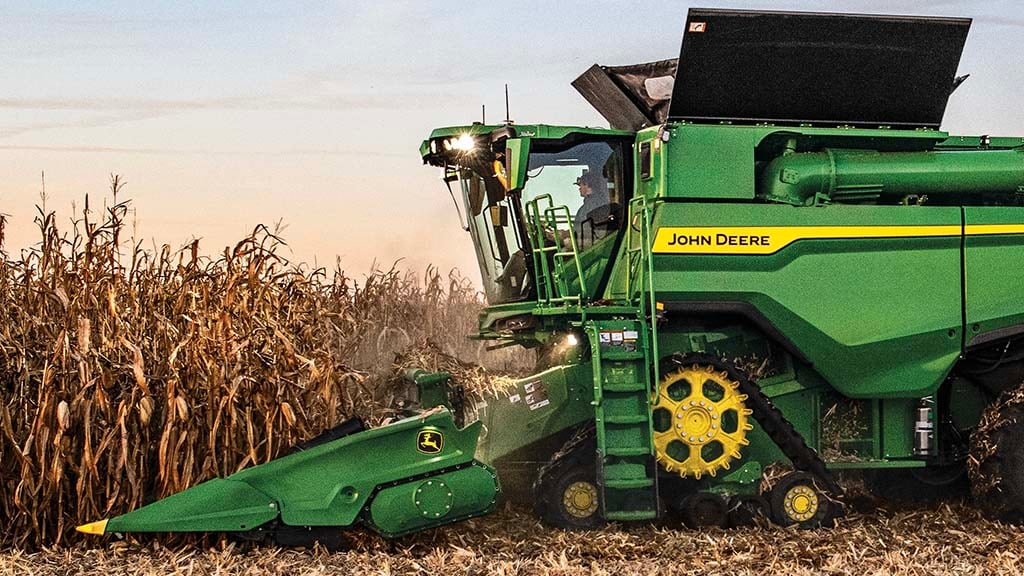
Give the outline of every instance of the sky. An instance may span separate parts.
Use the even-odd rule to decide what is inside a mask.
[[[504,117],[504,84],[509,84],[511,118],[517,122],[606,126],[606,122],[571,88],[570,82],[592,64],[621,65],[677,57],[687,9],[691,6],[953,16],[975,19],[959,69],[972,77],[952,97],[942,129],[958,134],[1024,135],[1024,50],[1024,2],[860,1],[605,2],[505,2],[405,1],[156,3],[150,2],[6,1],[0,9],[0,212],[9,216],[4,250],[13,255],[39,240],[33,224],[45,174],[46,207],[67,224],[87,194],[93,207],[104,199],[113,172],[127,181],[123,195],[132,201],[136,234],[150,246],[181,246],[197,237],[205,254],[216,254],[261,224],[282,224],[291,260],[318,266],[340,266],[355,277],[402,259],[401,266],[418,272],[431,263],[444,272],[456,267],[476,281],[478,274],[468,234],[462,231],[438,169],[421,165],[417,147],[433,128],[479,121],[483,104],[492,123]]]

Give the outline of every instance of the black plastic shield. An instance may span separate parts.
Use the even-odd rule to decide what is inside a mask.
[[[675,120],[842,124],[866,126],[940,127],[971,21],[967,19],[691,9],[688,15],[668,118]]]

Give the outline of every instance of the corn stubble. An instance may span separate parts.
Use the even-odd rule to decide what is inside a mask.
[[[431,267],[422,280],[394,269],[370,273],[360,283],[337,268],[331,273],[290,263],[281,255],[283,242],[274,231],[262,226],[215,258],[200,257],[197,240],[182,249],[143,250],[141,242],[126,238],[128,203],[117,201],[118,182],[114,181],[114,201],[99,212],[86,207],[63,232],[52,214],[40,209],[36,219],[41,242],[16,258],[0,251],[0,391],[0,521],[4,525],[0,547],[34,548],[70,543],[77,523],[119,514],[204,481],[273,459],[291,446],[355,414],[376,423],[399,413],[388,386],[395,353],[431,339],[439,349],[479,361],[497,361],[463,336],[473,331],[482,300],[469,282],[455,273],[446,278]]]

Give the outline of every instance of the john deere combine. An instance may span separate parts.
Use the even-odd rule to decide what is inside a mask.
[[[825,526],[840,511],[841,489],[832,474],[843,469],[864,471],[872,488],[888,496],[932,497],[967,487],[965,462],[983,410],[999,418],[998,396],[1017,387],[1024,377],[1024,138],[960,137],[939,130],[971,21],[953,19],[691,10],[679,59],[627,67],[592,67],[573,84],[608,119],[612,129],[532,125],[470,125],[435,130],[419,150],[425,163],[441,168],[449,190],[459,197],[490,305],[481,313],[478,338],[538,351],[537,373],[471,413],[479,417],[462,428],[466,411],[456,386],[442,374],[410,373],[419,414],[371,431],[352,420],[274,461],[204,484],[122,516],[82,527],[87,533],[221,531],[286,543],[306,541],[360,523],[391,537],[488,513],[499,499],[499,478],[508,496],[530,498],[543,519],[558,526],[588,528],[610,521],[650,520],[678,512],[689,525],[740,523],[761,511],[782,525]],[[1024,444],[1007,440],[982,452],[975,490],[993,516],[1024,520]],[[1024,435],[1024,418],[1010,417],[999,437]]]

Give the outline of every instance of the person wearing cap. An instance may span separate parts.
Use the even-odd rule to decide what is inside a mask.
[[[576,237],[578,249],[582,250],[588,248],[597,240],[604,236],[606,231],[600,226],[594,224],[602,224],[609,218],[610,200],[607,181],[599,171],[590,170],[583,173],[576,181],[583,203],[577,211],[574,220],[574,233]]]

